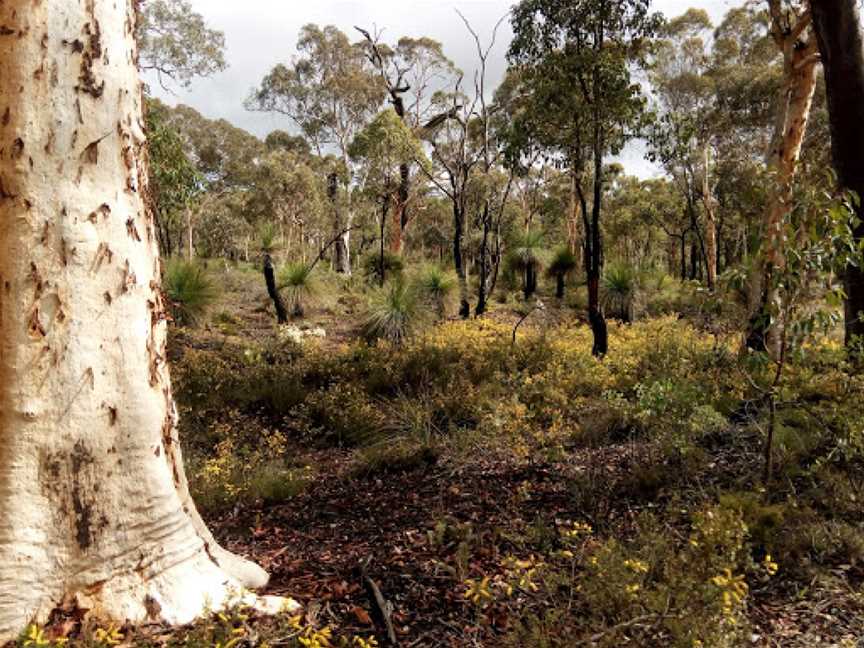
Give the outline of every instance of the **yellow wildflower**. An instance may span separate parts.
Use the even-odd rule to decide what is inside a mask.
[[[463,597],[470,600],[476,605],[481,605],[487,601],[491,600],[493,597],[489,589],[489,577],[485,577],[479,582],[469,578],[465,582],[467,589]]]

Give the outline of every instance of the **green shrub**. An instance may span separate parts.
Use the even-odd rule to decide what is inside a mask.
[[[639,286],[639,278],[637,270],[629,265],[621,263],[607,265],[604,273],[602,283],[604,304],[609,315],[614,318],[627,323],[633,322],[636,297]]]
[[[167,264],[163,283],[174,321],[183,326],[190,326],[199,322],[209,307],[217,298],[219,293],[216,284],[212,281],[203,268],[196,263],[172,258]]]
[[[293,317],[303,318],[305,314],[305,310],[310,300],[314,298],[318,291],[318,284],[311,268],[305,263],[289,263],[280,270],[278,277],[277,286],[279,291],[287,291],[289,311]]]
[[[363,275],[372,283],[379,284],[382,282],[381,271],[381,257],[380,252],[374,252],[367,255],[362,261]],[[401,256],[385,250],[383,262],[384,279],[400,279],[404,270],[404,261]]]
[[[404,281],[396,280],[375,291],[370,298],[368,309],[363,326],[363,335],[368,341],[385,340],[395,344],[400,344],[417,332],[427,319],[427,311],[414,288]]]
[[[272,505],[282,503],[291,499],[302,493],[307,487],[314,477],[311,467],[295,468],[287,468],[279,462],[267,462],[253,469],[247,483],[248,498],[261,501],[264,505]]]
[[[423,299],[429,303],[435,311],[439,319],[446,318],[448,310],[454,306],[456,290],[458,282],[454,273],[447,271],[436,265],[424,266],[415,278],[416,289]]]

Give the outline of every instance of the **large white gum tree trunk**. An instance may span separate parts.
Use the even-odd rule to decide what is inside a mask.
[[[186,622],[235,598],[242,587],[264,586],[268,577],[260,568],[221,549],[203,524],[189,496],[176,431],[176,419],[165,352],[166,326],[159,284],[159,261],[152,213],[147,206],[147,162],[134,37],[135,11],[131,0],[0,0],[0,641],[11,638],[29,622],[44,620],[60,601],[71,596],[94,614],[120,620]]]

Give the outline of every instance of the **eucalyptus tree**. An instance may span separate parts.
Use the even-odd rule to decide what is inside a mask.
[[[214,191],[229,190],[247,190],[253,185],[257,172],[258,161],[266,154],[267,148],[261,140],[247,131],[232,124],[224,119],[209,119],[193,108],[182,104],[167,110],[166,121],[184,138],[186,154],[202,176],[207,188]]]
[[[160,265],[153,213],[148,208],[148,167],[141,86],[136,65],[135,4],[131,1],[5,0],[0,7],[0,150],[0,242],[0,446],[4,458],[0,483],[0,642],[13,641],[29,622],[45,623],[65,601],[74,601],[81,613],[121,623],[150,621],[182,623],[235,602],[243,588],[265,586],[268,576],[260,568],[221,548],[198,515],[189,493],[179,441],[166,350],[166,310],[160,287]],[[50,74],[33,74],[44,64],[55,71]]]
[[[349,146],[357,134],[379,110],[385,98],[386,89],[379,74],[369,62],[362,45],[352,44],[348,37],[334,26],[321,27],[310,24],[301,30],[297,48],[300,55],[289,64],[278,64],[268,73],[246,101],[247,109],[281,114],[293,120],[319,157],[334,150],[346,166],[350,168]],[[334,200],[333,219],[333,233],[341,234],[335,246],[336,268],[339,273],[351,274],[350,239],[354,212],[349,207],[346,219]]]
[[[770,349],[775,356],[779,355],[783,323],[782,313],[774,306],[782,301],[778,293],[784,288],[778,280],[787,262],[785,238],[788,220],[793,209],[794,181],[807,128],[817,82],[817,74],[820,61],[817,40],[811,29],[812,17],[805,0],[768,0],[770,22],[768,30],[783,59],[783,79],[777,99],[774,129],[766,161],[766,166],[772,183],[761,225],[761,245],[759,257],[752,271],[749,300],[750,320],[746,341],[748,348],[759,350]]]
[[[308,156],[311,152],[311,148],[307,140],[302,135],[293,135],[286,131],[278,129],[270,132],[265,138],[264,144],[268,151],[285,151],[303,156]]]
[[[411,129],[419,129],[423,118],[429,115],[432,95],[436,85],[444,85],[456,72],[455,66],[444,54],[440,43],[428,38],[415,39],[402,37],[393,48],[379,42],[380,34],[374,34],[358,27],[358,31],[364,36],[368,60],[380,75],[395,114]],[[411,189],[411,160],[405,160],[400,166],[400,181],[392,211],[393,225],[390,229],[390,251],[401,254],[406,229],[411,219],[409,200]]]
[[[415,163],[428,168],[428,162],[420,142],[394,109],[389,108],[383,111],[358,134],[349,148],[349,154],[353,160],[361,163],[362,189],[380,205],[379,278],[382,286],[385,280],[385,245],[387,220],[391,211],[399,211],[411,196],[403,194],[403,172],[406,166]],[[394,222],[393,227],[401,227],[400,222]]]
[[[281,148],[269,152],[258,160],[254,182],[245,193],[244,218],[253,223],[274,223],[278,228],[281,250],[287,255],[301,258],[305,262],[310,235],[319,241],[327,235],[324,219],[328,204],[325,179],[318,168],[323,164],[320,160]]]
[[[434,172],[426,173],[431,183],[451,201],[453,217],[453,260],[459,283],[460,317],[467,318],[471,312],[464,243],[472,205],[477,212],[475,221],[482,233],[479,241],[480,271],[477,316],[486,312],[488,297],[496,281],[500,259],[500,224],[509,198],[512,174],[503,191],[496,191],[495,171],[505,152],[496,136],[493,121],[496,108],[487,99],[487,62],[496,43],[502,19],[497,23],[487,44],[483,44],[478,34],[463,16],[459,15],[474,41],[478,61],[473,80],[473,91],[469,96],[464,86],[464,77],[460,75],[449,90],[436,92],[432,101],[438,114],[424,124],[420,132],[431,147]]]
[[[191,203],[202,190],[203,178],[187,156],[185,144],[182,137],[169,121],[167,106],[156,101],[149,101],[146,119],[150,159],[150,182],[156,218],[156,229],[162,253],[171,256],[178,244],[182,229],[181,218],[185,215],[187,236],[187,253],[191,256],[193,251]]]
[[[655,44],[650,76],[657,100],[658,119],[651,131],[651,155],[661,163],[678,187],[686,203],[690,224],[683,236],[690,235],[693,279],[698,261],[704,257],[708,289],[714,291],[717,275],[717,206],[712,183],[712,161],[715,157],[714,144],[717,127],[714,83],[710,71],[711,60],[710,41],[713,26],[706,10],[690,9],[683,14],[671,20],[663,27],[660,38]],[[705,216],[703,238],[698,220],[699,204]]]
[[[136,31],[139,45],[139,66],[142,71],[155,73],[160,83],[164,86],[167,78],[187,88],[195,77],[206,77],[226,69],[227,65],[224,57],[225,37],[222,32],[209,28],[200,14],[194,11],[189,0],[148,0],[143,3]]]
[[[535,144],[554,153],[571,169],[585,228],[585,262],[589,293],[588,315],[594,338],[593,353],[602,357],[608,350],[607,326],[600,301],[600,281],[604,259],[601,220],[604,189],[604,163],[606,156],[619,152],[634,133],[645,115],[645,100],[633,77],[633,66],[644,61],[645,45],[663,23],[659,15],[650,13],[650,0],[524,0],[512,9],[514,36],[508,56],[521,75],[530,101],[524,117]],[[593,172],[591,208],[589,212],[585,177],[590,167]]]

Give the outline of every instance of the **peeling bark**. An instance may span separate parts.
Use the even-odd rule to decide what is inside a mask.
[[[166,322],[153,214],[147,204],[147,158],[134,38],[133,1],[6,0],[0,3],[0,22],[19,34],[15,39],[0,39],[0,150],[18,154],[0,154],[0,382],[0,642],[11,639],[30,621],[44,622],[57,604],[70,599],[94,616],[136,622],[156,618],[179,624],[229,602],[244,587],[266,584],[264,571],[217,546],[190,499],[181,457],[165,350]],[[63,161],[80,160],[80,164],[65,172]],[[51,73],[33,75],[42,66]]]
[[[808,123],[817,81],[817,69],[819,62],[816,38],[810,34],[811,16],[807,11],[787,25],[789,18],[782,9],[780,0],[768,0],[772,23],[771,33],[784,58],[784,81],[778,101],[778,111],[771,146],[766,159],[766,164],[773,177],[772,189],[762,222],[763,243],[759,263],[751,274],[749,301],[750,319],[746,340],[747,348],[771,351],[777,358],[783,324],[778,312],[772,313],[772,305],[779,303],[780,296],[773,277],[786,265],[785,227],[792,209],[794,180]]]

